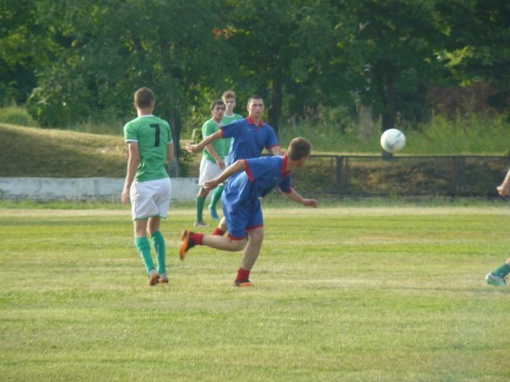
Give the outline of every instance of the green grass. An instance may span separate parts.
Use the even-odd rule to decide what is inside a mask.
[[[189,226],[193,218],[192,208],[175,207],[162,225],[167,241],[170,284],[148,287],[141,262],[133,247],[129,207],[97,206],[93,209],[48,209],[0,205],[0,373],[2,381],[154,381],[159,380],[200,381],[507,381],[510,377],[508,366],[508,287],[496,288],[485,285],[484,274],[500,265],[508,255],[510,211],[503,205],[412,206],[406,205],[364,207],[354,204],[332,205],[314,210],[303,208],[287,209],[265,206],[266,236],[261,256],[252,271],[253,289],[236,289],[231,286],[241,256],[200,247],[192,249],[183,263],[176,256],[180,230]]]

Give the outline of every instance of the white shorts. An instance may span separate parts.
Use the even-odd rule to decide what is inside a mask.
[[[167,216],[171,200],[171,181],[169,177],[160,179],[142,182],[134,181],[130,189],[130,195],[132,215],[132,220],[139,220],[146,219],[150,217],[155,217],[166,218]]]
[[[217,177],[222,173],[222,169],[217,164],[212,162],[208,160],[204,157],[202,157],[200,164],[198,183],[201,187],[205,181],[211,180]]]

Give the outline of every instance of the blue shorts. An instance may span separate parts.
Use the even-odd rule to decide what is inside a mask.
[[[257,199],[248,204],[238,205],[232,205],[225,202],[223,197],[225,193],[222,196],[222,207],[224,216],[226,220],[228,235],[232,240],[241,240],[247,237],[246,231],[252,229],[258,228],[263,226],[263,215],[260,201]]]

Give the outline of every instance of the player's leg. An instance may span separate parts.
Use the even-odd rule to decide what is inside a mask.
[[[224,188],[224,184],[220,184],[213,190],[210,203],[208,207],[210,211],[211,218],[214,220],[219,220],[219,217],[216,211],[216,207],[218,202],[221,198],[222,193]]]
[[[166,245],[164,237],[161,232],[160,227],[161,219],[167,217],[167,216],[171,201],[171,182],[170,178],[167,178],[156,181],[158,190],[158,195],[154,198],[158,211],[158,216],[149,218],[148,223],[148,231],[151,237],[153,247],[156,254],[157,264],[157,272],[159,275],[159,282],[164,283],[168,283],[168,278],[166,268]]]
[[[154,180],[147,182],[134,182],[130,190],[130,198],[132,205],[132,217],[134,226],[135,246],[143,261],[149,280],[149,285],[153,285],[157,284],[159,277],[155,269],[154,263],[152,258],[150,244],[147,235],[148,216],[152,216],[157,215],[157,208],[153,200],[154,188]]]
[[[164,282],[167,283],[168,281],[166,270],[166,247],[165,240],[160,230],[160,218],[156,217],[151,217],[153,218],[149,218],[148,225],[148,229],[156,256],[157,262],[157,272],[160,276],[160,282]]]
[[[186,230],[182,233],[181,239],[181,243],[179,247],[179,255],[182,261],[184,259],[188,250],[196,245],[205,245],[217,249],[227,251],[239,251],[243,249],[246,244],[246,231],[247,223],[249,220],[249,212],[250,206],[237,206],[230,209],[224,209],[225,216],[224,217],[228,223],[229,227],[229,233],[228,237],[225,237],[217,235],[207,235]]]
[[[264,235],[264,231],[263,227],[259,227],[248,231],[249,239],[244,249],[240,267],[238,270],[234,285],[243,287],[246,286],[252,286],[251,282],[249,279],[250,273],[260,253]]]
[[[179,248],[180,259],[183,261],[188,250],[197,245],[204,245],[215,249],[232,252],[240,251],[246,246],[246,238],[244,237],[238,238],[226,237],[215,235],[207,235],[202,233],[198,233],[185,230],[181,236],[181,242]]]
[[[157,274],[151,254],[151,250],[149,241],[146,235],[147,223],[147,219],[140,220],[134,220],[135,232],[135,237],[134,241],[136,249],[140,255],[145,267],[147,275],[149,276],[149,285],[154,285],[158,282],[159,274]]]
[[[205,201],[209,191],[205,189],[202,187],[200,187],[199,191],[196,198],[196,217],[194,222],[194,226],[198,227],[202,227],[207,226],[203,219],[203,211],[205,203]]]
[[[505,263],[488,274],[487,273],[486,280],[489,285],[499,286],[503,286],[507,284],[505,278],[510,272],[510,258],[505,261]]]

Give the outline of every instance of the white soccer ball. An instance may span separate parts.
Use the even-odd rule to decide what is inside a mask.
[[[404,148],[406,141],[405,135],[399,130],[394,128],[392,128],[385,131],[381,136],[380,141],[382,148],[386,151],[390,153],[394,153]]]

